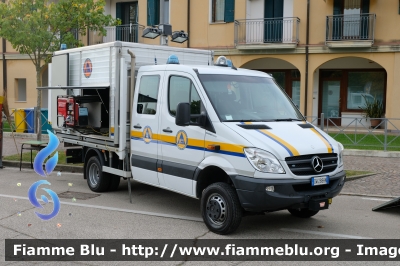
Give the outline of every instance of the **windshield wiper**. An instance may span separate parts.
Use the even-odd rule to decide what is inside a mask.
[[[279,122],[282,121],[302,121],[304,120],[293,118],[285,118],[283,119],[276,119],[272,121],[276,121]]]

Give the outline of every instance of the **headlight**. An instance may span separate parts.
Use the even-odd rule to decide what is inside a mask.
[[[254,148],[245,148],[244,151],[246,156],[252,165],[255,169],[262,172],[273,173],[285,173],[285,172],[282,166],[275,156],[270,153],[260,149]]]
[[[338,143],[338,165],[340,168],[343,164],[343,152],[344,148],[342,144],[340,143]]]

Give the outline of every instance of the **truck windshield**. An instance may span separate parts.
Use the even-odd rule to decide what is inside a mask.
[[[221,121],[226,122],[247,122],[282,121],[303,121],[304,118],[286,94],[280,88],[273,79],[265,77],[244,76],[240,76],[213,74],[200,74],[199,76],[207,94],[215,109]]]

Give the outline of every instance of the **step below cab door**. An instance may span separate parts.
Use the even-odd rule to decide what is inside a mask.
[[[182,102],[190,103],[192,115],[199,114],[205,112],[204,99],[199,91],[199,87],[194,78],[189,74],[181,72],[167,71],[164,81],[164,88],[168,88],[163,91],[159,133],[160,138],[161,158],[159,165],[162,170],[160,173],[160,181],[162,185],[171,190],[184,194],[192,196],[196,193],[193,191],[194,179],[194,174],[197,167],[203,160],[205,155],[204,145],[205,137],[205,129],[198,126],[192,125],[183,127],[175,125],[175,117],[177,105]]]
[[[161,112],[160,103],[162,76],[162,72],[144,72],[138,74],[137,82],[139,82],[139,86],[136,90],[134,100],[132,112],[131,133],[131,166],[133,179],[149,184],[159,186],[158,173],[157,173],[158,147],[159,116]]]

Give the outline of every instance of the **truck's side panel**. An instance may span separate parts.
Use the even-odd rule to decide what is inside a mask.
[[[158,154],[158,140],[159,119],[161,112],[160,105],[161,97],[163,72],[159,71],[145,73],[138,76],[138,88],[136,88],[134,103],[134,107],[132,113],[131,138],[131,167],[133,175],[133,178],[149,184],[159,185],[157,166]]]
[[[193,195],[192,185],[195,171],[197,167],[203,160],[205,155],[204,141],[206,129],[198,126],[191,126],[183,127],[175,124],[176,106],[181,102],[188,102],[191,104],[192,114],[200,115],[202,111],[205,112],[207,105],[203,96],[199,90],[200,85],[196,83],[193,76],[187,73],[175,71],[166,71],[166,76],[164,80],[162,102],[163,102],[160,123],[159,136],[161,148],[161,166],[162,170],[159,174],[165,185],[169,189],[189,195]]]

